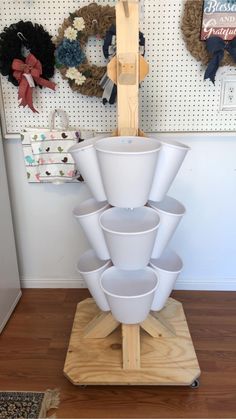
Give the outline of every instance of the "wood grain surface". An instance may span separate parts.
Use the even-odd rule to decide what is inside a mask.
[[[172,326],[176,333],[162,334],[155,338],[143,331],[139,332],[139,325],[122,325],[122,334],[120,327],[104,339],[90,339],[88,346],[87,332],[87,324],[91,324],[91,319],[96,318],[100,311],[92,298],[85,300],[78,304],[74,320],[69,344],[64,369],[65,376],[75,385],[108,385],[143,385],[191,385],[200,374],[200,369],[189,331],[182,305],[179,301],[170,298],[161,312],[164,321]],[[123,347],[123,351],[117,349],[119,345]],[[159,330],[159,321],[157,321],[157,330]]]
[[[230,292],[175,292],[172,296],[183,303],[184,308],[202,372],[200,389],[195,390],[185,387],[121,387],[117,386],[80,388],[72,385],[63,375],[63,368],[76,307],[78,302],[89,296],[87,290],[23,290],[23,296],[13,315],[0,338],[0,390],[21,390],[42,391],[48,388],[61,388],[61,403],[57,414],[58,418],[186,418],[236,418],[236,293]]]

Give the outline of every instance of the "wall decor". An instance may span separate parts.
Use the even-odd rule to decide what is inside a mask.
[[[201,40],[206,40],[212,36],[216,36],[221,38],[226,41],[232,40],[236,35],[236,2],[231,0],[204,0],[203,9],[203,13],[201,35]]]
[[[106,6],[101,6],[95,3],[92,3],[87,6],[82,7],[70,15],[63,23],[58,31],[58,35],[56,39],[56,50],[55,54],[56,60],[56,66],[59,70],[63,78],[67,79],[72,90],[87,96],[91,96],[102,97],[103,91],[100,82],[106,71],[106,66],[99,66],[89,63],[85,53],[85,47],[89,37],[94,36],[102,40],[106,33],[115,21],[115,8],[108,5]]]
[[[145,49],[145,59],[150,63],[150,76],[143,81],[139,90],[140,98],[140,115],[142,129],[146,132],[235,132],[236,124],[231,111],[219,111],[221,81],[225,71],[227,74],[236,72],[236,67],[220,67],[217,73],[215,88],[209,82],[203,83],[204,72],[206,64],[196,60],[186,47],[181,30],[181,24],[184,12],[185,0],[149,0],[144,2],[143,13],[143,19],[140,23],[140,29],[145,35],[146,42]],[[111,132],[116,126],[116,105],[101,106],[101,97],[91,97],[74,92],[67,81],[62,79],[61,73],[56,69],[54,79],[57,84],[56,95],[52,90],[36,88],[34,94],[34,107],[41,112],[37,115],[29,109],[21,107],[16,112],[17,94],[17,88],[7,81],[7,77],[0,76],[3,105],[1,109],[1,113],[4,132],[9,140],[20,137],[19,133],[23,131],[26,126],[35,127],[47,127],[49,111],[56,108],[64,108],[69,112],[71,125],[98,132]],[[0,0],[0,13],[2,18],[0,24],[0,33],[7,26],[22,19],[42,24],[47,31],[54,36],[58,36],[58,30],[64,19],[73,11],[89,4],[89,0],[48,0],[32,1],[31,7],[24,1],[18,1],[16,9],[16,0]],[[86,55],[90,63],[94,63],[99,66],[107,66],[107,61],[102,54],[102,46],[103,42],[91,37],[86,45]],[[116,0],[96,0],[96,4],[114,6]],[[200,29],[198,29],[197,42],[199,42]]]
[[[209,63],[212,57],[212,49],[210,45],[209,51],[206,47],[206,43],[201,40],[202,17],[202,13],[204,4],[204,0],[187,0],[185,4],[181,27],[186,46],[188,50],[194,58],[206,65]],[[233,57],[229,52],[229,51],[225,44],[223,48],[222,58],[219,64],[221,66],[231,65],[235,66],[236,64]],[[230,1],[223,0],[223,2],[218,1],[214,0],[215,1],[206,1],[206,7],[210,8],[205,10],[214,10],[213,7],[214,4],[222,3],[222,5],[226,3],[230,3]],[[223,46],[220,46],[221,51]],[[204,23],[206,21],[203,19]]]
[[[3,76],[7,76],[9,82],[18,87],[18,94],[19,106],[28,107],[34,112],[38,112],[33,105],[33,89],[37,86],[46,87],[55,91],[56,84],[49,80],[54,74],[54,52],[55,48],[52,42],[51,37],[47,31],[41,25],[30,22],[18,21],[20,22],[12,24],[8,27],[5,27],[3,31],[0,35],[0,71]]]

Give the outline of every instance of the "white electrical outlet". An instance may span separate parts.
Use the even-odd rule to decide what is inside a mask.
[[[220,110],[223,110],[221,111],[227,110],[236,111],[236,74],[228,74],[230,75],[225,75],[223,79],[222,78],[221,93]]]

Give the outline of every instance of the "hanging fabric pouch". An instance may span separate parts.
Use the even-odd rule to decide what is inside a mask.
[[[68,153],[69,148],[76,143],[90,138],[94,136],[94,131],[84,130],[69,127],[69,122],[67,114],[64,110],[56,109],[51,115],[49,119],[49,128],[26,128],[22,135],[22,143],[28,182],[41,182],[62,183],[80,180],[80,175],[76,170],[73,160],[70,153]],[[61,121],[61,128],[56,128],[56,116],[59,116]]]

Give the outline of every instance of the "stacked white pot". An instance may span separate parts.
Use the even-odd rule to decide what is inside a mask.
[[[188,150],[187,146],[174,142],[160,142],[155,139],[143,137],[127,137],[119,136],[87,141],[72,147],[71,153],[80,172],[94,197],[84,202],[74,209],[74,215],[79,222],[92,248],[80,257],[78,268],[99,308],[104,311],[111,310],[114,317],[122,323],[131,324],[142,323],[152,309],[158,311],[163,308],[174,286],[176,280],[182,268],[182,260],[174,253],[166,248],[185,211],[182,204],[166,195],[181,165]]]

